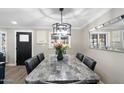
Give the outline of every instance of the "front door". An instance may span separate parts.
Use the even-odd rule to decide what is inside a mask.
[[[32,32],[17,32],[16,35],[16,59],[17,63],[16,61],[17,65],[24,65],[24,61],[29,58],[32,57]]]

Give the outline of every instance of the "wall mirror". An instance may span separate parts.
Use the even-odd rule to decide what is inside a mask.
[[[115,18],[103,24],[101,24],[89,30],[90,42],[90,48],[92,48],[104,50],[111,51],[120,52],[124,53],[124,15],[122,15],[120,16]]]

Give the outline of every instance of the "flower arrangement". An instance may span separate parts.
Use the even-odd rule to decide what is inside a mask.
[[[63,54],[67,52],[65,50],[69,47],[66,45],[62,43],[64,42],[57,41],[55,42],[54,43],[54,48],[56,49],[57,59],[59,61],[63,59]]]
[[[58,41],[54,42],[54,48],[56,49],[56,53],[57,52],[65,53],[65,51],[68,47],[68,45],[62,43],[64,42],[60,41],[56,42]]]

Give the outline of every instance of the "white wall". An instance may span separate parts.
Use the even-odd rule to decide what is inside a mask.
[[[7,48],[8,56],[7,54],[8,59],[8,63],[7,64],[15,65],[15,61],[14,63],[15,59],[14,61],[15,53],[15,48],[14,44],[15,46],[14,35],[14,31],[12,30],[8,30],[7,28]]]
[[[80,37],[81,37],[80,32],[81,34],[81,30],[74,29],[72,30],[71,41],[71,47],[68,51],[68,53],[72,54],[76,54],[78,50],[79,51],[81,50],[80,46],[81,48],[81,43],[79,42],[80,40],[79,36]],[[49,53],[53,53],[54,51],[54,49],[49,48],[49,44],[48,46],[49,42],[48,44],[49,40],[49,30],[40,30],[43,31],[47,31],[47,44],[44,46],[41,45],[36,43],[36,31],[38,30],[35,30],[34,33],[34,55],[39,54],[37,53],[44,52],[47,56]],[[42,35],[41,36],[42,38]]]
[[[83,48],[82,51],[85,54],[91,57],[92,58],[94,58],[97,62],[96,68],[95,71],[101,76],[101,80],[105,83],[124,83],[124,53],[113,52],[107,51],[98,50],[94,49],[90,49],[89,46],[89,34],[88,30],[91,28],[101,24],[111,19],[121,15],[124,14],[124,9],[119,9],[120,8],[116,9],[113,9],[106,13],[102,16],[96,20],[91,24],[90,24],[86,27],[83,29],[82,30],[82,39],[83,37],[82,42],[83,46],[81,47]]]
[[[33,30],[33,40],[34,38],[33,43],[33,51],[34,55],[38,54],[38,53],[42,52],[46,55],[48,55],[50,53],[54,53],[54,49],[49,48],[48,44],[49,38],[49,31],[51,30],[47,29],[42,29],[40,30]],[[12,65],[16,65],[15,58],[16,54],[15,56],[16,49],[15,51],[15,40],[16,42],[15,37],[15,30],[10,29],[6,29],[8,35],[6,36],[8,36],[7,40],[8,44],[7,51],[8,49],[8,56],[7,54],[8,58],[8,63],[6,64]],[[76,52],[81,50],[81,44],[83,44],[79,42],[81,38],[78,38],[82,36],[81,35],[80,33],[83,31],[76,29],[72,29],[71,42],[71,47],[68,51],[68,53],[76,55],[74,54],[78,53]],[[41,45],[36,43],[36,36],[37,38],[36,33],[38,31],[46,31],[47,33],[47,38],[46,36],[47,42],[48,43],[44,46]],[[16,30],[18,30],[17,28]],[[41,36],[42,38],[42,35]]]

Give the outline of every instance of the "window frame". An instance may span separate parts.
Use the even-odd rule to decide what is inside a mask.
[[[49,48],[54,48],[51,42],[52,40],[51,36],[52,34],[51,30],[49,33]],[[71,36],[70,35],[66,35],[68,36],[68,44],[66,44],[70,47],[68,48],[71,48]],[[61,35],[56,35],[60,38],[58,39],[61,40]]]

